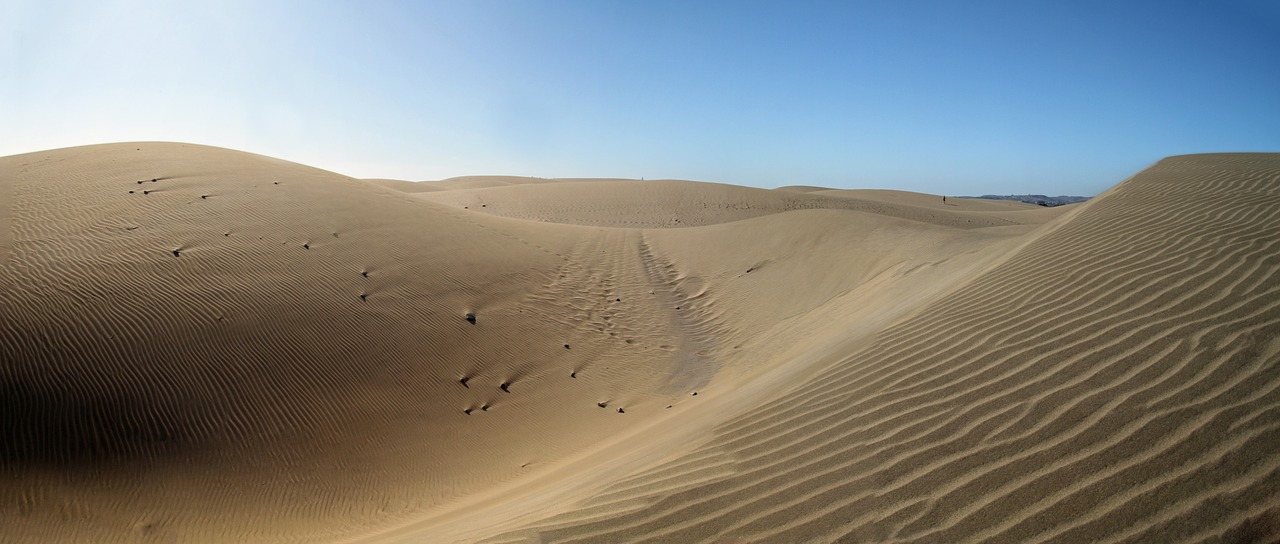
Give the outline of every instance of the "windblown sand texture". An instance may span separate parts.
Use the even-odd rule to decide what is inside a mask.
[[[1219,154],[1167,158],[1088,203],[1057,208],[906,193],[794,187],[768,190],[696,182],[472,177],[425,183],[356,179],[262,156],[196,145],[130,142],[0,157],[0,266],[0,542],[1275,542],[1280,531],[1280,154]]]

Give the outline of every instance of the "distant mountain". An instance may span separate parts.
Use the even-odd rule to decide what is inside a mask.
[[[1061,196],[1031,195],[983,195],[979,196],[960,196],[955,198],[973,198],[997,200],[1011,200],[1048,207],[1052,207],[1081,202],[1088,200],[1091,197],[1059,195]]]

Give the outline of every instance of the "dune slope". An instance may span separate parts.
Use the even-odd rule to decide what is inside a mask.
[[[638,265],[597,266],[595,253],[610,243],[585,230],[552,225],[525,233],[502,220],[445,208],[351,178],[261,156],[202,146],[142,142],[61,150],[2,158],[4,191],[13,195],[12,240],[5,244],[0,402],[0,461],[11,476],[0,488],[5,524],[32,538],[59,541],[163,540],[310,541],[356,534],[445,505],[517,477],[645,420],[645,408],[670,396],[675,334],[660,324],[619,328],[650,294],[635,281],[614,286],[628,274],[643,275]],[[631,407],[628,419],[613,410]]]
[[[913,316],[877,334],[874,342],[715,428],[712,436],[693,451],[624,478],[562,512],[491,540],[559,542],[810,541],[1010,542],[1197,541],[1270,542],[1279,537],[1280,460],[1280,257],[1280,157],[1261,153],[1170,157],[1115,188],[975,279],[940,297]]]

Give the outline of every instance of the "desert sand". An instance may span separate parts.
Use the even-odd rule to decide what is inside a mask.
[[[0,158],[0,542],[1275,542],[1280,526],[1280,154],[1218,154],[1167,157],[1089,202],[1055,208],[882,190],[840,190],[800,186],[769,190],[682,180],[554,179],[487,176],[418,183],[359,179],[250,153],[190,144],[141,142],[62,149]]]

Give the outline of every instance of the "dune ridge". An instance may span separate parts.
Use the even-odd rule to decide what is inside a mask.
[[[1274,417],[1280,410],[1280,301],[1276,288],[1280,155],[1199,155],[1167,158],[1088,203],[1054,208],[889,191],[764,190],[688,181],[573,180],[480,176],[422,184],[353,178],[259,155],[190,144],[143,142],[65,149],[0,158],[0,194],[13,195],[0,294],[0,470],[0,523],[12,541],[197,542],[1039,541],[1200,540],[1263,541],[1276,535],[1279,464]]]
[[[844,209],[958,228],[976,228],[1038,223],[1039,212],[1029,205],[998,206],[992,201],[954,201],[947,203],[937,196],[902,192],[870,191],[830,191],[810,193],[759,189],[722,184],[679,180],[543,180],[432,191],[413,191],[418,198],[492,215],[545,222],[619,228],[683,228],[709,225],[808,209]],[[899,198],[886,198],[891,193]]]

